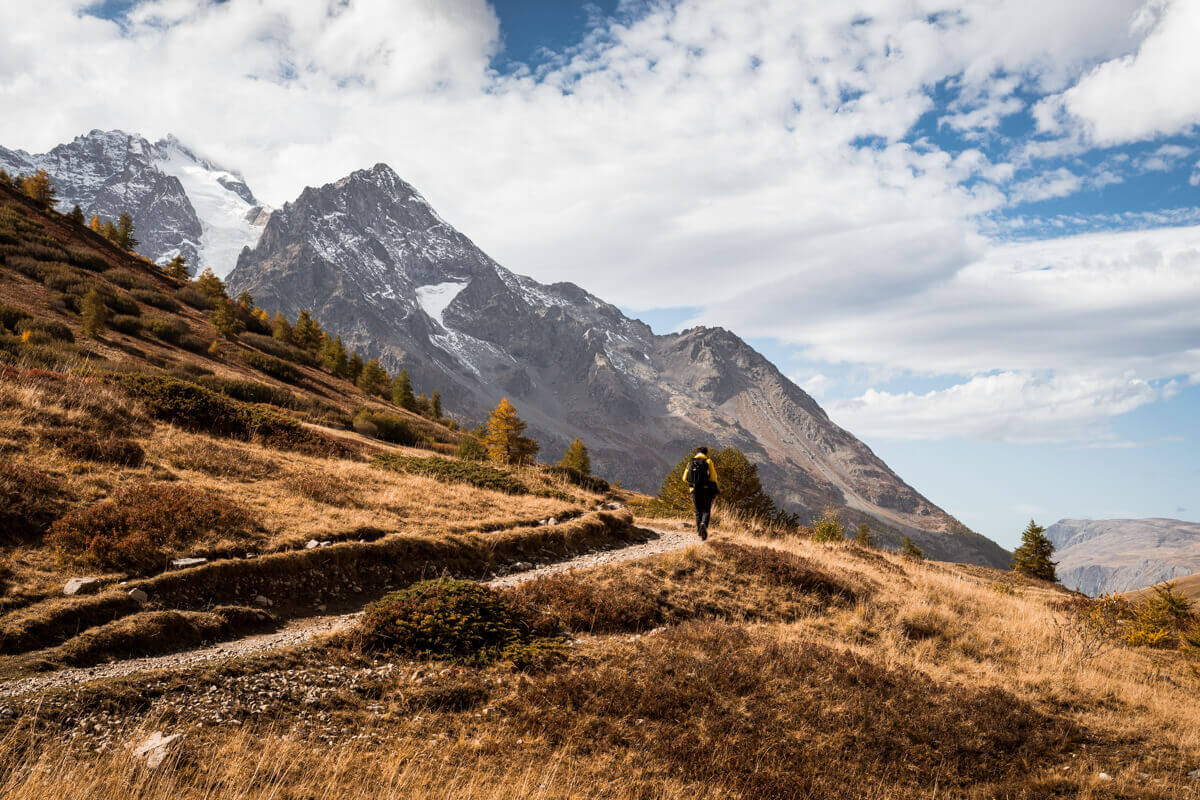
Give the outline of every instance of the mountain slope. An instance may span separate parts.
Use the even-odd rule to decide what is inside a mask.
[[[232,292],[250,291],[262,306],[292,315],[305,308],[350,346],[379,357],[390,372],[407,367],[420,390],[440,389],[446,408],[468,419],[481,419],[502,395],[513,399],[543,445],[543,456],[555,459],[574,435],[583,436],[601,473],[636,489],[654,492],[666,469],[698,442],[738,447],[759,463],[765,485],[789,508],[813,515],[828,505],[849,508],[851,518],[867,514],[883,523],[885,539],[910,533],[932,556],[1006,566],[1005,551],[968,530],[901,480],[861,442],[831,422],[815,402],[737,336],[723,329],[698,328],[663,336],[571,283],[544,285],[504,269],[438,216],[421,195],[383,163],[319,188],[310,188],[272,214],[256,247],[243,253],[228,281]]]
[[[65,212],[77,203],[88,217],[94,214],[114,219],[126,210],[132,215],[140,243],[138,252],[159,263],[181,252],[195,272],[209,266],[222,275],[230,270],[242,248],[257,241],[265,211],[240,176],[201,158],[173,137],[152,143],[140,136],[119,131],[92,131],[40,155],[0,148],[0,166],[13,174],[29,174],[44,168],[51,176],[59,197],[58,209]]]
[[[1200,571],[1200,524],[1165,518],[1090,520],[1068,519],[1060,520],[1046,529],[1046,534],[1055,546],[1061,584],[1094,596],[1106,593],[1131,591]]]

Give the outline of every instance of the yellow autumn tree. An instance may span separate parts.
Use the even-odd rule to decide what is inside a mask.
[[[519,465],[530,462],[539,448],[537,441],[523,435],[527,425],[518,415],[516,409],[507,398],[503,398],[490,415],[487,424],[487,434],[484,441],[490,460],[501,463]]]

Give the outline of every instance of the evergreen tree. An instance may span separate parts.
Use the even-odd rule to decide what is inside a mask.
[[[589,453],[586,447],[579,438],[575,438],[571,444],[567,449],[562,459],[559,463],[559,466],[565,467],[576,470],[585,475],[591,474],[591,465]]]
[[[721,491],[717,499],[719,505],[737,510],[741,514],[787,527],[794,527],[800,523],[795,515],[778,508],[763,487],[756,467],[741,450],[731,447],[711,452],[710,457],[716,468]],[[687,487],[681,479],[691,459],[689,452],[664,476],[657,499],[669,510],[690,515],[692,507],[691,497]]]
[[[85,218],[81,207],[76,203],[68,215],[68,219],[75,225],[82,226],[85,224]]]
[[[924,556],[923,551],[912,541],[910,537],[906,536],[902,539],[901,548],[901,555],[907,558],[918,560],[923,560]]]
[[[520,419],[515,408],[507,398],[503,398],[491,413],[487,422],[487,434],[484,441],[490,460],[501,463],[521,465],[531,460],[538,450],[538,443],[533,439],[522,435],[527,427],[526,423]]]
[[[391,389],[391,396],[392,402],[401,407],[411,411],[415,411],[417,407],[416,400],[411,384],[409,375],[406,369],[402,369],[399,374],[393,381]]]
[[[281,342],[290,344],[293,340],[293,330],[291,325],[286,316],[277,311],[272,321],[271,334],[274,339]]]
[[[442,418],[443,412],[440,391],[434,390],[430,398],[430,409],[432,418],[436,420]]]
[[[390,388],[389,377],[380,365],[377,359],[371,359],[364,365],[356,382],[358,387],[367,394],[385,396]]]
[[[347,378],[351,381],[357,383],[364,369],[364,364],[360,355],[355,351],[350,358],[347,369]]]
[[[1014,551],[1010,567],[1014,571],[1052,582],[1057,582],[1056,563],[1051,558],[1054,553],[1054,546],[1044,534],[1045,529],[1031,520],[1022,534],[1022,544]]]
[[[105,220],[103,224],[102,235],[112,243],[116,245],[117,239],[117,229],[112,220]]]
[[[211,314],[211,321],[219,333],[227,339],[234,340],[243,327],[237,317],[233,303],[223,295],[216,300],[216,304]]]
[[[472,461],[488,461],[489,455],[485,443],[488,433],[487,426],[479,425],[462,438],[459,443],[456,454],[459,458]]]
[[[48,173],[44,170],[39,170],[31,177],[21,180],[21,189],[25,195],[32,199],[42,208],[46,210],[52,210],[56,202],[56,193]]]
[[[422,392],[416,399],[416,412],[421,415],[427,417],[431,416],[431,410],[429,398]]]
[[[858,525],[855,537],[856,543],[865,547],[874,547],[875,543],[874,538],[871,533],[870,527],[865,521]]]
[[[88,226],[92,231],[103,236],[105,231],[103,223],[98,214],[93,214]]]
[[[239,294],[236,300],[237,305],[247,312],[252,313],[254,309],[254,298],[250,292],[245,290]]]
[[[108,309],[102,296],[96,288],[91,288],[81,301],[80,309],[83,333],[87,336],[93,338],[98,338],[104,330],[108,317]]]
[[[323,367],[332,374],[339,377],[345,377],[348,366],[348,356],[340,336],[333,339],[326,338],[325,342],[320,351],[320,359]]]
[[[140,241],[134,237],[134,232],[135,227],[131,215],[127,212],[122,212],[117,220],[115,242],[119,248],[129,251],[135,250]]]
[[[0,168],[0,185],[9,186],[13,186],[13,179],[9,174],[4,168]]]
[[[164,267],[165,272],[171,277],[180,280],[190,280],[190,274],[186,266],[187,258],[181,254],[177,254],[170,259]]]
[[[319,325],[313,320],[310,311],[300,311],[296,322],[293,328],[293,341],[299,346],[314,353],[318,352],[322,342],[323,332]]]
[[[226,290],[223,282],[210,268],[207,268],[196,278],[195,283],[196,287],[205,294],[214,300],[223,299],[227,300]]]

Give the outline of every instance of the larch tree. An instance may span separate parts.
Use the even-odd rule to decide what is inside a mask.
[[[80,307],[83,333],[90,338],[97,338],[103,333],[108,317],[108,309],[102,296],[96,288],[91,288],[83,298]]]
[[[386,371],[382,368],[377,359],[370,359],[364,366],[356,382],[359,388],[367,394],[382,396],[386,396],[390,387],[389,379]]]
[[[351,381],[357,383],[364,369],[364,364],[360,355],[356,351],[351,354],[347,369],[347,378]]]
[[[392,402],[401,407],[411,411],[416,411],[416,398],[411,383],[410,377],[406,369],[401,369],[400,373],[394,378],[391,389],[391,396]]]
[[[84,214],[81,208],[78,204],[75,204],[67,216],[72,223],[79,226],[83,226],[85,223],[85,219]]]
[[[169,276],[178,280],[190,280],[190,274],[186,266],[187,258],[181,254],[177,254],[170,259],[164,267],[164,270]]]
[[[290,344],[293,339],[293,330],[291,325],[286,316],[280,312],[276,312],[271,324],[272,336],[275,340],[284,343]]]
[[[52,210],[56,202],[57,196],[49,174],[44,170],[38,170],[33,176],[23,179],[21,187],[23,193],[33,200],[42,208],[46,210]]]
[[[865,547],[875,547],[875,542],[871,532],[869,525],[865,522],[861,522],[857,527],[855,538],[855,542]]]
[[[119,217],[116,226],[116,233],[115,244],[124,250],[131,251],[135,249],[140,242],[134,235],[135,227],[131,215],[127,212],[122,212]]]
[[[224,284],[221,280],[211,269],[206,267],[202,273],[196,278],[195,283],[196,287],[206,295],[214,300],[219,299],[227,299],[226,291]]]
[[[523,435],[528,425],[519,417],[516,409],[507,398],[503,398],[491,413],[487,422],[487,434],[484,441],[490,460],[500,463],[519,465],[531,461],[538,449],[538,443],[533,439]]]
[[[913,542],[909,536],[904,536],[901,545],[901,555],[907,558],[915,560],[924,560],[924,554],[922,550]]]
[[[300,311],[293,329],[293,340],[298,346],[315,353],[319,350],[323,337],[323,332],[319,325],[313,320],[310,311]]]
[[[1031,520],[1022,534],[1022,543],[1013,553],[1010,568],[1014,571],[1052,582],[1057,582],[1056,569],[1057,564],[1052,559],[1055,548],[1044,532],[1044,528]]]
[[[348,366],[348,355],[340,336],[331,339],[327,337],[320,353],[320,359],[323,367],[335,376],[345,377]]]
[[[575,470],[585,475],[590,475],[592,470],[589,454],[587,448],[579,438],[575,438],[566,450],[564,455],[558,465]]]
[[[443,412],[440,392],[436,390],[432,392],[430,399],[430,409],[432,418],[436,420],[442,418]]]

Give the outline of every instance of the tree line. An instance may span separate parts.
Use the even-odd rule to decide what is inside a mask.
[[[45,170],[39,170],[30,177],[20,173],[14,177],[0,167],[0,185],[6,185],[16,189],[32,200],[44,211],[54,211],[58,196],[50,176]],[[90,229],[124,250],[133,251],[139,243],[134,234],[134,225],[132,217],[128,212],[122,212],[115,220],[102,218],[95,213],[86,224]],[[85,215],[77,203],[68,214],[63,215],[78,226],[85,226]]]

